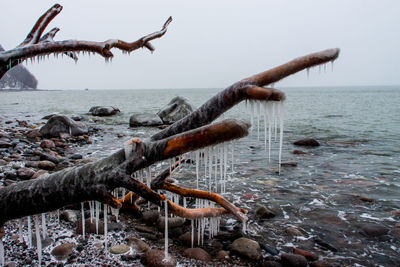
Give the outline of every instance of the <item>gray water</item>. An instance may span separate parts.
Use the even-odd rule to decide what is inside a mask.
[[[261,140],[257,141],[257,130],[254,126],[252,134],[237,143],[235,147],[235,166],[228,183],[226,197],[236,205],[249,209],[250,214],[259,203],[277,211],[278,216],[265,222],[256,220],[250,215],[249,234],[258,241],[285,251],[292,246],[302,247],[315,252],[323,258],[342,264],[350,264],[394,266],[399,263],[400,253],[399,218],[389,212],[400,209],[400,87],[388,86],[370,86],[363,87],[278,88],[286,93],[284,138],[282,162],[297,162],[297,167],[284,166],[280,175],[276,173],[278,165],[277,156],[278,146],[273,147],[274,155],[270,164],[264,150],[263,129],[260,133]],[[86,124],[103,129],[108,133],[98,138],[88,147],[81,148],[80,153],[90,153],[89,157],[102,157],[121,147],[123,141],[133,136],[149,136],[159,130],[152,128],[129,128],[129,116],[135,112],[155,112],[168,103],[171,98],[178,95],[185,97],[197,108],[220,89],[115,90],[7,92],[0,93],[0,111],[2,117],[23,119],[37,122],[45,115],[53,113],[84,115]],[[119,115],[96,122],[87,113],[90,107],[97,105],[112,105],[122,110]],[[362,226],[369,223],[386,226],[390,234],[377,238],[367,237],[362,234]],[[292,145],[295,140],[307,137],[316,138],[322,145],[316,148],[303,148]],[[245,110],[243,103],[228,112],[224,117],[251,120]],[[194,184],[195,176],[190,165],[185,172],[176,176],[180,182],[189,186]],[[306,238],[293,238],[283,231],[289,226],[297,227],[305,234]],[[314,239],[320,239],[337,248],[337,253],[314,245]],[[296,148],[308,153],[305,155],[295,155],[291,153]],[[360,201],[357,195],[369,197],[373,202]],[[125,138],[118,138],[116,133],[125,133]]]

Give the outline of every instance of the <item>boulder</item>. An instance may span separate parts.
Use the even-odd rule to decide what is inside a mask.
[[[90,113],[94,116],[111,116],[116,114],[120,112],[121,111],[117,108],[110,106],[95,106],[90,108],[89,113]]]
[[[301,139],[294,142],[293,144],[299,146],[311,146],[315,147],[316,146],[320,146],[319,142],[316,139],[312,138],[303,138],[305,139]]]
[[[157,114],[165,124],[171,124],[183,118],[189,114],[193,111],[193,107],[188,103],[187,99],[177,96],[172,99],[167,105],[167,106],[160,110]]]
[[[130,127],[147,126],[158,126],[163,124],[163,122],[160,117],[156,114],[148,113],[136,113],[130,116],[130,118],[129,123]]]
[[[238,254],[249,258],[254,260],[258,260],[262,258],[261,248],[260,247],[259,243],[253,240],[243,237],[236,239],[229,247],[230,250]]]
[[[170,253],[168,258],[165,258],[164,252],[165,251],[161,250],[152,249],[148,251],[141,257],[141,263],[146,266],[149,267],[161,267],[159,266],[168,267],[172,267],[176,266],[177,261]]]
[[[53,115],[47,122],[40,130],[40,133],[44,136],[54,137],[58,137],[60,133],[68,133],[74,136],[77,136],[82,135],[88,133],[88,128],[81,122],[77,122],[66,116],[62,115]]]
[[[197,248],[189,248],[184,251],[183,254],[184,257],[191,258],[198,260],[205,261],[211,261],[212,259],[212,258],[209,253],[208,253],[204,250],[201,248],[195,247]]]

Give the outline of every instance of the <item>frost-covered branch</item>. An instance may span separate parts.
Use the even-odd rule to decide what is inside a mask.
[[[13,67],[28,59],[35,60],[40,60],[47,56],[52,55],[56,56],[60,54],[66,54],[76,61],[78,53],[94,53],[103,56],[107,61],[114,56],[110,49],[115,48],[127,53],[129,53],[140,48],[146,48],[153,52],[154,48],[150,42],[155,39],[162,37],[166,32],[168,26],[172,20],[171,16],[168,18],[161,30],[144,36],[133,42],[128,42],[117,39],[110,39],[102,42],[75,40],[54,41],[54,37],[60,28],[54,28],[49,32],[43,36],[42,35],[45,29],[53,18],[61,12],[63,6],[56,4],[45,12],[38,20],[24,41],[20,45],[13,49],[0,52],[0,79],[9,70]]]

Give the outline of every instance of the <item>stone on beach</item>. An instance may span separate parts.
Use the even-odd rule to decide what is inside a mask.
[[[172,99],[165,107],[160,110],[157,114],[165,124],[171,124],[183,118],[189,114],[193,111],[193,107],[188,103],[188,100],[182,97],[177,96]]]
[[[58,137],[60,133],[66,133],[70,134],[74,136],[82,135],[88,133],[88,128],[81,122],[77,122],[68,117],[64,115],[53,115],[47,122],[40,130],[40,132],[43,136],[54,137]]]
[[[94,106],[90,108],[89,113],[90,113],[94,116],[111,116],[116,114],[120,112],[121,111],[117,108],[110,106]]]
[[[261,248],[260,247],[259,243],[253,240],[243,237],[236,239],[229,247],[230,250],[240,255],[254,260],[258,260],[262,258]]]
[[[191,258],[198,260],[205,261],[211,261],[212,259],[212,258],[209,253],[208,253],[204,250],[201,248],[195,247],[197,248],[189,248],[184,251],[183,254],[184,257]]]
[[[130,118],[129,123],[130,127],[147,126],[158,126],[163,124],[163,122],[160,117],[156,114],[148,113],[135,113],[130,116]]]

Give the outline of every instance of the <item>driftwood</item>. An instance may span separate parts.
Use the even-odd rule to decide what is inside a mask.
[[[68,205],[92,200],[96,200],[116,208],[124,206],[138,211],[135,201],[129,204],[130,195],[135,200],[140,197],[159,206],[166,202],[170,213],[190,219],[218,216],[222,214],[231,213],[244,223],[247,219],[246,210],[236,207],[218,194],[199,190],[182,188],[170,183],[166,180],[174,166],[158,175],[151,183],[150,187],[132,177],[132,173],[147,167],[159,161],[174,158],[187,152],[228,141],[241,138],[248,134],[249,123],[236,120],[224,120],[218,123],[210,124],[223,113],[235,105],[244,100],[281,101],[285,99],[284,93],[276,89],[264,87],[299,71],[334,60],[338,57],[339,49],[329,49],[295,59],[285,64],[242,80],[230,86],[209,100],[199,108],[181,120],[147,139],[133,138],[118,151],[108,157],[93,163],[60,171],[37,179],[20,182],[0,189],[0,227],[9,220],[58,209]],[[112,56],[110,49],[114,47],[127,51],[131,51],[141,47],[153,49],[148,41],[163,36],[171,19],[168,19],[161,31],[146,36],[133,43],[128,44],[118,40],[113,40],[100,43],[81,41],[52,42],[52,38],[57,30],[53,30],[45,37],[39,38],[50,20],[61,11],[61,6],[55,5],[41,17],[23,43],[15,49],[0,54],[0,67],[7,71],[9,62],[11,67],[27,58],[48,53],[57,53],[82,51],[95,52],[107,58]],[[166,199],[164,195],[157,193],[157,189],[172,192],[182,196],[205,199],[218,203],[222,208],[202,208],[196,209],[184,208]],[[110,193],[116,188],[125,188],[132,192],[118,200]]]
[[[0,52],[0,80],[8,70],[28,59],[33,60],[37,59],[39,61],[52,54],[56,56],[65,54],[76,61],[80,52],[87,53],[93,53],[98,54],[104,57],[106,61],[112,59],[113,55],[110,49],[115,48],[125,52],[129,53],[140,48],[146,48],[153,52],[154,48],[150,42],[155,39],[162,37],[167,32],[167,27],[172,20],[171,16],[168,18],[161,30],[147,35],[131,43],[116,39],[112,39],[102,42],[75,40],[54,41],[54,37],[60,29],[55,27],[47,33],[43,35],[44,32],[49,23],[62,11],[62,6],[56,3],[40,17],[23,42],[13,49]]]

